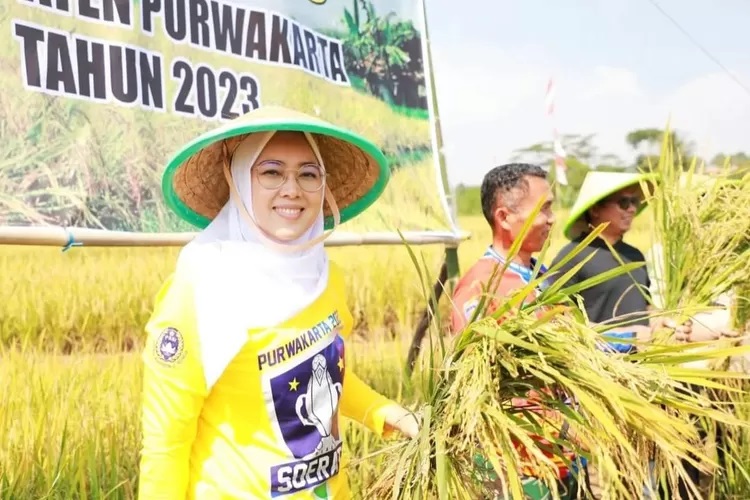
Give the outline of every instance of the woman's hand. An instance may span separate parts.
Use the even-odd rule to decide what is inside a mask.
[[[419,434],[420,426],[419,421],[413,413],[399,405],[395,403],[384,408],[385,418],[385,426],[387,431],[397,430],[409,438],[414,438]]]

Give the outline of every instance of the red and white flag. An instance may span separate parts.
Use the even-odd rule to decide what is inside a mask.
[[[553,145],[555,169],[557,182],[564,186],[568,184],[566,173],[567,167],[565,162],[566,154],[560,141],[558,132],[554,122],[555,94],[556,91],[553,78],[549,78],[545,96],[546,112],[552,124],[553,132]]]

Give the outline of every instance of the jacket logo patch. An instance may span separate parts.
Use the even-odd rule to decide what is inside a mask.
[[[168,327],[162,331],[156,341],[154,348],[154,355],[158,360],[166,363],[173,364],[182,359],[185,353],[184,344],[184,340],[181,333],[176,328]]]

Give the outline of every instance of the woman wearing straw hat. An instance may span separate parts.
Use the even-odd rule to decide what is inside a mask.
[[[564,227],[564,234],[571,242],[561,249],[553,261],[553,265],[562,259],[579,243],[584,239],[592,228],[607,224],[599,238],[593,240],[586,249],[575,255],[560,271],[560,276],[584,260],[588,259],[566,285],[586,280],[631,262],[646,262],[645,256],[639,249],[624,242],[623,238],[630,229],[633,221],[644,209],[642,183],[652,182],[650,174],[602,172],[591,171],[587,174],[569,218]],[[672,328],[676,339],[690,339],[692,334],[692,321],[678,326],[673,320],[652,316],[651,281],[645,265],[624,275],[619,275],[581,292],[584,307],[591,322],[597,324],[627,323],[607,332],[608,337],[635,338],[640,342],[648,341],[657,328]],[[697,469],[686,461],[684,465],[694,483],[698,482]],[[630,343],[609,343],[620,351],[629,351],[635,347]],[[681,482],[679,489],[682,496],[686,495],[685,485]],[[596,473],[590,476],[596,480]]]
[[[390,174],[384,156],[374,145],[353,133],[307,115],[278,107],[265,107],[234,120],[191,141],[168,163],[162,183],[168,207],[203,231],[181,251],[174,274],[164,283],[147,326],[148,340],[144,353],[143,434],[139,498],[268,498],[282,496],[290,499],[349,498],[347,480],[342,460],[342,432],[338,416],[349,416],[380,436],[395,429],[411,437],[419,431],[417,421],[404,408],[375,392],[349,369],[344,340],[352,330],[353,319],[347,307],[342,272],[329,261],[322,243],[332,228],[362,212],[379,197]]]
[[[560,276],[583,261],[588,259],[566,284],[571,285],[616,268],[623,264],[633,262],[646,262],[642,251],[622,240],[643,208],[643,196],[640,185],[650,177],[645,174],[590,171],[584,180],[573,208],[564,228],[564,235],[571,241],[562,248],[553,261],[553,265],[562,260],[587,236],[591,229],[603,224],[607,225],[600,235],[590,243],[588,247],[573,257],[560,271]],[[651,285],[647,270],[645,266],[620,275],[580,292],[587,315],[591,323],[604,324],[615,321],[629,324],[625,327],[617,327],[606,333],[611,336],[635,337],[640,341],[648,341],[654,329],[670,323],[649,317],[648,312],[651,308],[649,296]],[[633,345],[621,344],[620,349],[629,350]],[[679,328],[680,332],[688,329],[690,325]]]

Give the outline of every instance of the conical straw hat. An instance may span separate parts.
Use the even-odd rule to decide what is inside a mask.
[[[316,140],[326,169],[326,182],[340,210],[342,223],[353,218],[365,210],[383,193],[390,176],[390,171],[386,158],[379,148],[358,134],[301,112],[277,106],[264,106],[205,133],[183,146],[169,161],[162,178],[162,189],[166,204],[182,219],[199,228],[205,228],[226,203],[229,198],[229,189],[222,171],[225,152],[222,142],[226,141],[230,155],[248,134],[270,130],[310,132]],[[326,203],[324,210],[326,230],[334,224],[330,208]]]
[[[649,174],[637,173],[589,171],[580,189],[577,198],[563,231],[566,238],[573,240],[588,229],[584,215],[594,205],[620,190],[630,186],[637,185],[651,177]],[[642,203],[637,213],[639,215],[646,203]]]

